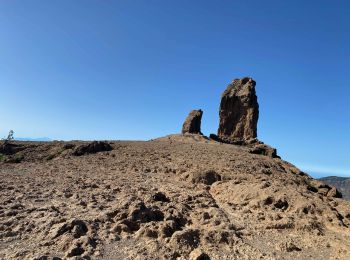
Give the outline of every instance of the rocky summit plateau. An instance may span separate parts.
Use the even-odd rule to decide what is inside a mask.
[[[216,259],[350,259],[350,202],[342,199],[342,194],[334,187],[319,180],[314,179],[277,155],[277,150],[257,139],[258,102],[255,92],[255,81],[249,77],[233,81],[223,94],[219,112],[220,118],[218,133],[207,137],[201,133],[200,127],[203,111],[191,113],[183,125],[182,134],[175,134],[148,141],[103,141],[3,142],[0,148],[0,259],[189,259],[193,260]]]

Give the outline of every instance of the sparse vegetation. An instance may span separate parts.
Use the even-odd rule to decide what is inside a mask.
[[[15,138],[13,137],[14,131],[12,130],[10,130],[7,136],[7,137],[2,138],[0,144],[0,162],[6,161],[5,160],[6,158],[5,153],[6,155],[5,149],[6,151],[6,146]]]
[[[54,159],[56,155],[55,154],[51,154],[47,156],[46,159],[48,161],[53,159],[53,157]]]
[[[14,131],[12,130],[10,130],[7,136],[7,137],[2,139],[4,143],[5,144],[9,143],[14,139],[13,134],[14,136]]]
[[[12,162],[16,163],[20,163],[24,158],[23,154],[18,154],[13,158]]]

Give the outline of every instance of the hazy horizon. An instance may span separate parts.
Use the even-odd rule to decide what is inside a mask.
[[[280,156],[316,177],[320,177],[327,173],[339,176],[350,176],[349,144],[350,119],[350,76],[348,72],[350,65],[350,19],[348,12],[350,5],[348,1],[320,1],[316,3],[300,0],[291,2],[273,1],[222,1],[218,2],[206,1],[197,2],[193,1],[62,1],[2,1],[0,11],[0,55],[2,62],[0,66],[0,136],[4,137],[12,129],[18,137],[37,138],[46,137],[61,140],[82,139],[145,140],[180,132],[183,121],[191,109],[203,109],[202,130],[205,135],[217,132],[220,95],[234,78],[250,76],[257,82],[256,88],[260,110],[258,126],[258,138],[277,149]]]

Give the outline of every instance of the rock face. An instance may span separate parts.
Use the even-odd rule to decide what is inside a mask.
[[[272,158],[280,158],[277,154],[277,149],[276,149],[265,144],[256,144],[248,151],[253,154],[258,154],[268,156]]]
[[[343,177],[329,176],[331,177],[326,177],[319,179],[321,180],[328,184],[332,186],[335,186],[342,194],[344,199],[349,200],[350,200],[350,178]]]
[[[255,90],[256,82],[251,78],[246,77],[241,79],[235,79],[227,88],[222,95],[220,106],[219,117],[220,123],[219,121],[218,137],[223,140],[247,140],[257,138],[257,125],[259,113],[259,107]]]
[[[2,154],[9,155],[14,154],[24,149],[21,145],[8,142],[2,142],[4,143],[0,144],[0,153]]]
[[[75,148],[74,152],[73,150],[73,155],[78,156],[84,155],[87,154],[91,154],[104,151],[110,151],[113,149],[111,145],[109,143],[101,141],[94,141],[92,142],[87,144],[83,144]]]
[[[201,131],[201,120],[203,112],[203,111],[199,109],[200,110],[192,110],[187,117],[184,123],[182,128],[182,132],[183,134],[187,133],[196,134],[202,134]]]
[[[341,198],[343,197],[341,192],[336,189],[338,188],[329,185],[326,183],[322,181],[318,180],[311,180],[308,184],[308,185],[307,189],[313,192],[315,192],[324,196],[329,197]]]

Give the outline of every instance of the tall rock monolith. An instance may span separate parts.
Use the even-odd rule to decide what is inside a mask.
[[[200,110],[192,110],[187,117],[183,125],[182,129],[182,133],[184,134],[188,133],[195,134],[202,134],[201,131],[201,120],[203,112],[203,111],[199,109]]]
[[[232,80],[232,82],[223,93],[221,99],[219,115],[219,123],[218,136],[221,140],[232,141],[245,141],[257,138],[257,125],[259,114],[259,108],[255,88],[256,83],[252,78],[244,77],[245,78]]]

